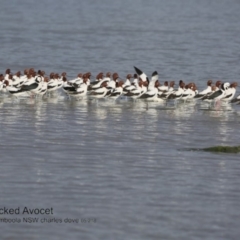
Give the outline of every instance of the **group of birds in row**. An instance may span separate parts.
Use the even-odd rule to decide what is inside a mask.
[[[214,86],[212,80],[208,80],[206,89],[198,93],[195,83],[190,83],[186,84],[180,79],[178,89],[174,89],[175,83],[174,81],[169,82],[165,81],[163,85],[160,85],[157,71],[153,72],[150,80],[147,75],[137,67],[134,67],[136,74],[128,74],[125,81],[120,80],[118,73],[113,73],[107,72],[105,76],[103,72],[101,72],[97,75],[94,81],[91,81],[91,73],[89,72],[83,74],[79,73],[76,78],[68,81],[65,72],[60,75],[57,73],[50,73],[49,77],[46,76],[44,71],[40,70],[36,71],[32,68],[24,70],[23,76],[19,70],[16,74],[12,74],[10,69],[6,69],[5,74],[0,74],[0,91],[5,92],[17,97],[22,96],[42,96],[56,92],[60,87],[69,97],[73,97],[79,99],[88,96],[95,98],[105,98],[116,99],[121,96],[125,96],[134,99],[144,99],[150,101],[165,101],[171,99],[181,99],[185,101],[189,99],[200,99],[204,101],[215,102],[218,100],[240,103],[240,95],[235,98],[237,83],[233,83],[217,81]]]

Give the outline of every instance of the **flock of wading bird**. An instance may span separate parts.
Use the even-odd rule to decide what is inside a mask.
[[[163,102],[173,99],[187,101],[195,99],[216,103],[218,101],[223,101],[240,104],[240,95],[235,97],[237,82],[232,82],[234,83],[216,81],[214,85],[212,80],[208,80],[206,89],[202,91],[198,92],[196,84],[192,83],[185,84],[184,81],[180,80],[178,88],[174,89],[175,83],[174,81],[165,81],[161,86],[158,77],[157,71],[153,71],[151,78],[148,78],[146,74],[138,68],[134,67],[136,73],[127,75],[124,81],[120,79],[118,73],[113,73],[107,72],[105,75],[102,71],[97,75],[94,81],[91,81],[91,73],[89,72],[83,74],[79,73],[75,79],[67,80],[65,71],[61,74],[55,73],[50,73],[49,77],[41,70],[35,71],[33,68],[25,69],[23,75],[19,71],[14,74],[12,74],[10,69],[6,69],[5,74],[0,74],[0,91],[4,93],[17,97],[23,96],[26,97],[41,97],[51,95],[61,89],[71,98],[82,99],[82,98],[109,99],[116,99],[122,96],[133,99],[142,99],[148,101],[154,101]]]

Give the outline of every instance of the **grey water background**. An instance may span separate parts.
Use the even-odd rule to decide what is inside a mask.
[[[26,206],[30,208],[53,207],[54,213],[50,218],[97,219],[96,223],[63,224],[49,223],[0,223],[1,239],[212,239],[238,239],[240,234],[240,181],[239,154],[215,154],[198,151],[186,151],[185,148],[198,148],[216,145],[239,145],[239,122],[240,110],[239,106],[224,105],[218,109],[207,109],[198,103],[188,104],[181,104],[175,108],[149,103],[128,101],[124,99],[116,102],[102,101],[69,101],[61,92],[59,97],[42,100],[30,99],[17,101],[11,98],[1,96],[0,107],[0,207],[17,208]],[[29,67],[46,70],[46,73],[66,71],[69,79],[73,78],[80,72],[91,71],[94,77],[100,71],[118,72],[123,79],[128,73],[133,73],[134,64],[149,75],[157,69],[160,82],[168,80],[195,82],[200,90],[204,88],[208,79],[239,82],[240,42],[240,1],[228,1],[187,0],[153,1],[128,0],[118,1],[84,1],[68,0],[16,1],[1,1],[0,16],[0,70],[3,74],[6,68],[11,68],[13,72]],[[1,218],[17,218],[23,215],[0,215]],[[40,218],[45,216],[33,215]]]

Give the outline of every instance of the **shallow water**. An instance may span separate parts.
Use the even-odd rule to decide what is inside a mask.
[[[239,177],[240,173],[239,154],[215,154],[207,152],[185,150],[191,148],[201,148],[216,145],[239,145],[239,136],[238,131],[240,110],[239,106],[223,104],[215,108],[211,108],[199,102],[174,105],[171,103],[167,105],[122,99],[115,102],[85,100],[81,101],[67,100],[61,92],[58,97],[43,99],[22,99],[18,100],[0,96],[0,151],[1,155],[0,182],[0,208],[5,207],[53,208],[54,218],[91,219],[90,223],[0,223],[1,239],[41,239],[45,238],[60,239],[235,239],[239,236],[240,208],[239,204],[240,196]],[[159,71],[160,81],[184,79],[186,82],[195,81],[201,90],[209,78],[236,81],[239,76],[239,18],[240,3],[236,1],[229,2],[225,1],[153,1],[149,3],[138,0],[113,3],[107,0],[98,3],[94,1],[59,1],[58,5],[53,1],[34,2],[25,0],[20,4],[16,1],[8,1],[1,5],[0,24],[1,35],[0,64],[2,72],[9,66],[14,72],[31,66],[47,71],[66,71],[70,80],[79,72],[91,71],[94,76],[101,71],[118,71],[121,77],[133,72],[133,65],[138,66],[148,74],[155,70]],[[0,215],[0,218],[22,218],[26,215]],[[45,216],[32,215],[41,219]]]

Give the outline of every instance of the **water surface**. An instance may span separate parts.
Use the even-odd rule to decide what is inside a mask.
[[[104,101],[74,101],[66,99],[61,92],[58,98],[17,100],[6,97],[0,99],[0,151],[1,155],[0,182],[0,206],[13,207],[45,208],[54,207],[54,218],[94,218],[97,222],[73,224],[41,223],[0,224],[2,239],[58,239],[235,239],[239,236],[240,209],[239,154],[216,154],[198,151],[186,151],[185,148],[201,148],[216,145],[239,145],[239,106],[223,105],[218,108],[209,109],[206,105],[199,103],[179,104],[176,108],[171,104],[167,106],[154,103],[136,102],[123,99],[116,102]],[[1,4],[0,24],[1,36],[0,60],[1,72],[10,67],[13,72],[29,67],[43,69],[48,73],[66,71],[69,79],[74,78],[78,72],[91,71],[94,77],[100,71],[117,71],[122,78],[133,71],[134,64],[150,75],[156,69],[159,73],[159,81],[182,79],[187,82],[195,81],[200,90],[204,88],[208,79],[228,81],[236,81],[239,77],[239,19],[240,2],[236,1],[172,1],[154,1],[146,2],[138,0],[115,2],[105,0],[100,2],[90,1],[46,1],[34,2],[25,0],[20,2],[11,0]],[[1,217],[23,217],[14,215]]]

